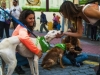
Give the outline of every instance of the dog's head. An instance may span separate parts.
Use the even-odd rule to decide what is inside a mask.
[[[73,48],[73,45],[70,43],[66,43],[66,49],[69,50]]]
[[[56,37],[57,34],[61,34],[61,31],[53,30],[52,30],[48,32],[47,35],[44,36],[47,42],[49,42]]]
[[[41,66],[44,68],[50,70],[50,67],[54,65],[55,64],[54,60],[50,59],[49,59]]]

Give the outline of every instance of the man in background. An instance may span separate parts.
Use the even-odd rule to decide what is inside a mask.
[[[48,29],[46,27],[47,21],[46,16],[43,12],[42,10],[40,17],[40,22],[41,26],[40,27],[40,33],[44,32],[43,31],[43,27],[47,33],[48,31]]]
[[[23,8],[19,7],[18,2],[18,0],[13,0],[13,5],[10,10],[11,15],[15,17],[17,19],[19,19],[19,16],[22,10],[22,9]],[[19,23],[15,23],[17,22],[12,19],[13,24],[14,28],[15,29],[18,24]]]

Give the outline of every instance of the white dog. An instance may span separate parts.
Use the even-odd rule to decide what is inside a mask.
[[[17,36],[12,36],[14,37],[7,38],[3,40],[2,41],[0,44],[0,55],[1,57],[8,66],[8,70],[7,75],[12,75],[13,72],[15,68],[17,63],[16,56],[15,57],[16,50],[23,56],[28,58],[29,63],[31,71],[31,74],[34,75],[39,75],[38,62],[39,59],[37,55],[34,54],[23,45],[20,41]],[[48,32],[47,35],[44,36],[45,40],[48,42],[49,42],[56,37],[56,34],[59,33],[60,35],[60,31],[52,30]],[[35,44],[36,42],[36,38],[31,38],[31,39]],[[37,44],[37,46],[41,51],[41,47],[40,44]],[[2,64],[3,67],[2,68],[4,72],[4,63],[2,63],[3,65]],[[35,67],[35,71],[34,69]],[[34,60],[34,63],[33,62]],[[33,66],[34,65],[34,68]]]

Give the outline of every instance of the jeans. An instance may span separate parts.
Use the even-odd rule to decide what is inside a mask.
[[[87,54],[83,53],[80,55],[79,55],[75,58],[76,60],[76,62],[80,63],[87,59],[88,58]],[[71,61],[66,57],[66,56],[65,54],[62,58],[63,63],[66,65],[72,65]]]
[[[17,62],[17,66],[21,66],[27,64],[28,64],[28,62],[27,58],[22,56],[18,53],[16,53]]]
[[[92,40],[96,40],[97,28],[97,26],[91,26],[91,38]]]
[[[6,36],[8,39],[9,35],[9,30],[10,24],[6,24],[5,22],[0,21],[0,38],[3,38],[4,32],[5,29]]]

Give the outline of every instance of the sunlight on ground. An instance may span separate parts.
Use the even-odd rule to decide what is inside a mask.
[[[93,65],[97,66],[95,65],[99,65],[99,63],[97,62],[87,60],[85,61],[84,62],[84,63]]]

